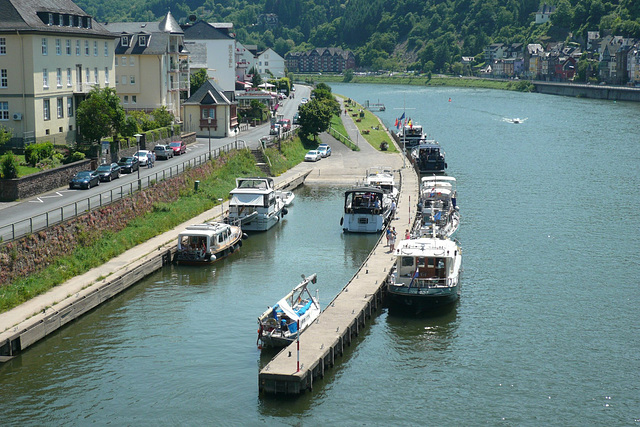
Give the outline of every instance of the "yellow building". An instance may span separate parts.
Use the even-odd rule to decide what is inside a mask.
[[[70,0],[0,0],[0,124],[13,132],[12,145],[20,147],[25,143],[50,141],[55,144],[74,143],[76,138],[75,110],[78,104],[94,86],[113,86],[114,46],[114,36]]]
[[[122,22],[105,24],[106,28],[118,37],[115,49],[115,72],[116,90],[126,111],[137,110],[150,112],[163,106],[173,113],[177,120],[181,120],[181,95],[185,100],[189,95],[189,69],[188,52],[184,47],[184,33],[169,11],[161,22]]]

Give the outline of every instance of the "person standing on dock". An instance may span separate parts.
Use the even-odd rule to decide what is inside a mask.
[[[386,246],[389,246],[390,242],[391,233],[391,229],[387,227],[386,232],[386,238],[387,242]]]
[[[394,227],[390,234],[389,243],[390,248],[390,252],[393,253],[395,246],[396,238],[397,234]]]

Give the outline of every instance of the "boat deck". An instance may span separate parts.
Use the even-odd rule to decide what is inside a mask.
[[[351,280],[324,310],[318,319],[300,336],[299,349],[299,368],[298,370],[297,343],[293,343],[281,351],[259,372],[259,390],[266,393],[279,394],[298,394],[311,389],[315,378],[324,377],[325,370],[334,365],[336,359],[359,333],[373,313],[380,306],[385,285],[392,267],[396,259],[385,246],[386,240],[383,232],[375,247]],[[401,186],[396,218],[390,222],[390,227],[396,227],[399,241],[407,227],[411,230],[415,217],[419,183],[417,175],[413,168],[405,168],[400,171],[400,182]]]

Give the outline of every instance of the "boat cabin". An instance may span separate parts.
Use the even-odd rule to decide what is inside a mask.
[[[413,152],[412,156],[421,174],[422,173],[441,173],[445,171],[446,167],[445,158],[445,154],[438,142],[434,140],[430,141],[423,141]]]
[[[455,259],[458,254],[458,250],[453,243],[447,240],[425,239],[417,239],[419,240],[405,241],[401,242],[399,250],[399,255],[396,263],[397,275],[396,283],[410,286],[411,287],[422,287],[447,286],[447,278],[450,277],[454,269]]]
[[[179,233],[176,257],[176,261],[184,263],[192,263],[211,262],[233,253],[235,249],[241,245],[242,233],[240,227],[224,223],[214,222],[210,222],[202,224],[190,225],[183,232]]]
[[[383,200],[384,194],[383,190],[377,188],[367,187],[362,187],[349,190],[345,192],[345,213],[371,213],[376,214],[380,213],[384,206]]]

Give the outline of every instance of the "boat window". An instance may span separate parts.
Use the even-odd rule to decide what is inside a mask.
[[[224,241],[224,237],[223,233],[222,233],[218,235],[218,243],[222,243]]]
[[[427,257],[427,263],[428,267],[432,267],[431,268],[435,267],[435,258],[433,258],[429,257],[428,259]]]
[[[413,257],[402,257],[401,263],[402,267],[414,266],[413,265]]]
[[[426,258],[418,258],[417,260],[418,264],[417,266],[422,268],[423,267],[425,266]]]

